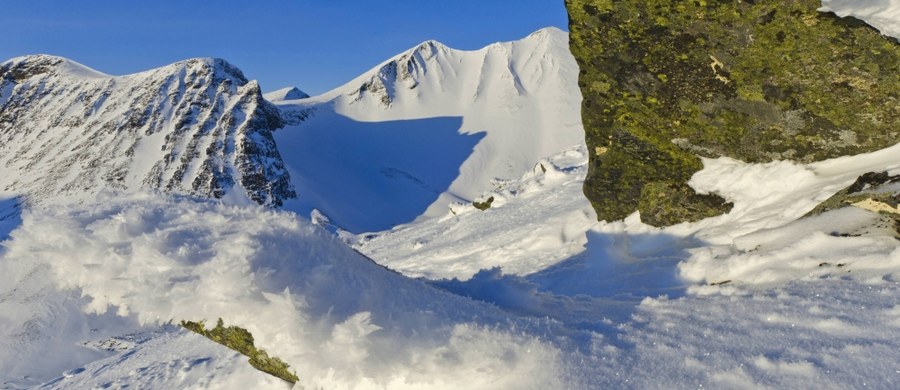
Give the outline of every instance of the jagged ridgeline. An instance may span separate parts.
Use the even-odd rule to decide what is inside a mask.
[[[4,173],[0,179],[0,190],[26,194],[30,201],[39,201],[55,197],[97,193],[104,189],[130,190],[149,189],[206,197],[220,198],[233,191],[261,204],[278,206],[286,199],[296,197],[271,133],[284,125],[278,109],[264,99],[256,82],[247,80],[238,68],[220,59],[191,59],[153,70],[126,76],[108,76],[63,58],[39,55],[17,58],[0,64],[0,168]]]
[[[639,209],[643,222],[659,226],[695,220],[727,212],[732,206],[716,195],[698,195],[685,182],[703,166],[699,157],[727,156],[749,162],[784,160],[808,162],[881,149],[900,142],[900,44],[858,20],[819,12],[820,0],[707,0],[685,1],[653,0],[566,0],[570,21],[570,47],[580,66],[579,84],[583,94],[583,119],[591,157],[584,190],[602,220],[618,220]]]

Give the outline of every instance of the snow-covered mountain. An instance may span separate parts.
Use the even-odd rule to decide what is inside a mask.
[[[546,28],[515,42],[496,43],[476,51],[457,51],[434,41],[425,42],[388,60],[346,84],[322,95],[297,101],[277,101],[284,112],[307,113],[306,118],[274,135],[291,170],[291,178],[301,197],[290,208],[307,215],[311,209],[319,209],[340,226],[353,231],[376,231],[421,217],[443,216],[452,202],[470,202],[485,191],[495,188],[499,180],[516,179],[542,159],[583,142],[577,64],[568,50],[568,34],[555,28]]]
[[[288,208],[306,215],[317,208],[341,227],[355,231],[376,231],[419,218],[445,215],[451,202],[466,202],[531,168],[540,160],[582,142],[576,63],[568,51],[567,33],[549,27],[516,42],[497,43],[476,51],[457,51],[430,40],[389,60],[333,91],[311,98],[294,86],[262,95],[256,82],[247,80],[237,68],[219,59],[195,59],[128,76],[108,76],[66,59],[43,55],[18,58],[2,63],[0,77],[0,165],[9,173],[0,178],[0,191],[40,202],[62,197],[86,199],[106,189],[131,191],[148,189],[213,198],[250,199],[261,204],[279,206],[301,194]],[[287,122],[289,128],[273,133]]]
[[[283,201],[296,196],[271,133],[283,124],[278,110],[263,98],[257,83],[246,79],[239,69],[220,59],[191,59],[146,72],[118,77],[106,75],[64,58],[38,55],[12,59],[0,65],[0,165],[4,173],[0,178],[0,191],[20,195],[37,202],[64,196],[70,199],[88,197],[106,189],[133,191],[147,189],[215,198],[230,196],[267,205],[281,205]]]

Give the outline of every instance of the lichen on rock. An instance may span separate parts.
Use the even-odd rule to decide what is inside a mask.
[[[299,379],[294,372],[289,370],[290,366],[279,358],[271,356],[264,350],[255,347],[253,336],[247,329],[235,326],[224,326],[223,320],[219,318],[215,327],[211,329],[207,329],[204,321],[195,322],[183,320],[180,325],[186,329],[201,335],[240,353],[248,357],[250,365],[261,371],[279,378],[291,384],[295,384]]]
[[[691,1],[632,0],[565,0],[569,14],[570,46],[581,68],[579,84],[583,94],[583,119],[591,157],[585,192],[602,220],[618,220],[639,209],[643,221],[656,226],[696,220],[726,212],[732,207],[717,195],[698,195],[686,183],[702,166],[699,157],[727,156],[749,162],[784,160],[807,162],[883,149],[900,141],[900,45],[859,20],[818,12],[819,0],[703,0]]]
[[[887,172],[869,172],[858,177],[853,184],[835,194],[818,205],[804,217],[809,217],[846,207],[857,207],[881,215],[884,222],[892,224],[896,237],[900,238],[900,175],[891,175]]]

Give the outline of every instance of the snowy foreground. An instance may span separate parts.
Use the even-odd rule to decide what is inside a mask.
[[[0,356],[4,387],[82,388],[139,382],[154,387],[284,387],[288,386],[249,368],[243,357],[165,322],[221,318],[251,330],[260,346],[293,365],[305,388],[468,388],[743,387],[896,388],[900,376],[900,241],[877,230],[860,236],[841,236],[871,221],[871,213],[847,208],[822,217],[792,222],[817,203],[872,168],[900,172],[900,145],[880,152],[803,166],[786,163],[751,165],[727,159],[709,160],[692,182],[695,188],[720,191],[736,203],[730,215],[660,230],[640,224],[635,215],[624,222],[593,224],[584,200],[574,195],[584,175],[584,149],[576,148],[540,163],[534,171],[496,191],[494,207],[484,212],[459,204],[448,216],[398,228],[375,236],[360,235],[357,246],[388,266],[411,275],[460,278],[427,282],[407,278],[369,261],[320,228],[291,213],[153,195],[109,196],[92,205],[62,206],[22,212],[21,225],[9,235],[0,264]],[[436,259],[431,266],[416,256],[417,249]],[[509,265],[513,273],[477,269]],[[452,259],[454,244],[466,257]]]

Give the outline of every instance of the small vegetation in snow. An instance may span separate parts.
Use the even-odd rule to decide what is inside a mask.
[[[225,327],[223,320],[219,318],[215,328],[207,330],[204,322],[182,321],[181,326],[249,357],[249,362],[254,368],[284,380],[290,383],[296,383],[299,379],[296,374],[289,371],[289,365],[277,357],[270,357],[266,351],[255,347],[253,336],[248,330],[235,326]]]

